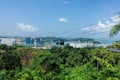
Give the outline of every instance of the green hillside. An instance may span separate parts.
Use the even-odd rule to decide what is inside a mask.
[[[72,39],[74,38],[71,38],[67,39],[69,38],[64,38],[52,37],[44,37],[41,39],[45,42],[51,42],[64,41],[70,41],[79,42],[77,41],[84,42],[88,42],[97,43],[101,43],[93,39],[87,38],[76,38]]]

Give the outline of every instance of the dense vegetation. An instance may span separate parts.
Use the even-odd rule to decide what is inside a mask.
[[[120,80],[120,53],[111,52],[101,47],[99,48],[86,48],[76,49],[71,47],[59,48],[53,48],[49,50],[32,49],[32,48],[12,46],[1,45],[0,48],[0,80]]]
[[[120,49],[120,41],[118,41],[112,45],[108,46],[108,48],[113,48]]]

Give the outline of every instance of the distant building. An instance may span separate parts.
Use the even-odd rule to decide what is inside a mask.
[[[76,42],[70,42],[65,44],[70,44],[68,45],[74,48],[79,48],[90,47],[94,47],[94,44],[92,43],[87,42],[89,43],[82,43],[78,42],[80,43]]]
[[[96,44],[95,48],[96,47],[101,47],[106,48],[108,46],[112,44]]]
[[[32,37],[29,37],[25,38],[26,45],[27,44],[34,44],[34,39]]]
[[[4,44],[12,46],[14,44],[16,44],[16,40],[13,38],[1,38],[0,41],[1,44]]]
[[[16,38],[16,44],[19,45],[24,45],[25,43],[25,39],[23,38]]]
[[[81,43],[70,43],[69,45],[74,48],[82,48],[87,46],[87,44]]]
[[[36,38],[36,43],[38,44],[42,44],[42,42],[41,38]]]
[[[28,37],[26,38],[25,39],[25,46],[27,46],[36,48],[40,46],[41,46],[42,42],[41,38]]]
[[[41,44],[42,43],[40,38],[26,37],[28,38],[25,38],[26,45],[27,44],[34,44],[35,40],[37,44]]]

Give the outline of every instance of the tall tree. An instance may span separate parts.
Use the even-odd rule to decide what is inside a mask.
[[[111,37],[117,34],[120,30],[120,24],[117,24],[111,29],[110,36]]]
[[[117,24],[111,29],[110,36],[111,37],[117,34],[118,34],[118,33],[120,30],[120,22]],[[119,15],[119,19],[120,17],[120,12],[118,12],[117,15]]]

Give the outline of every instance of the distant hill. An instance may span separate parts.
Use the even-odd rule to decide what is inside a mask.
[[[72,39],[70,40],[74,41],[87,42],[91,42],[95,44],[96,43],[97,44],[101,43],[93,39],[87,38],[75,38],[77,39]]]
[[[44,37],[41,39],[45,42],[52,42],[65,41],[66,42],[67,41],[72,42],[70,41],[75,42],[79,41],[82,42],[91,42],[95,44],[96,43],[101,43],[93,39],[87,38],[77,38],[71,39],[73,38],[69,39],[65,38],[51,37]]]

